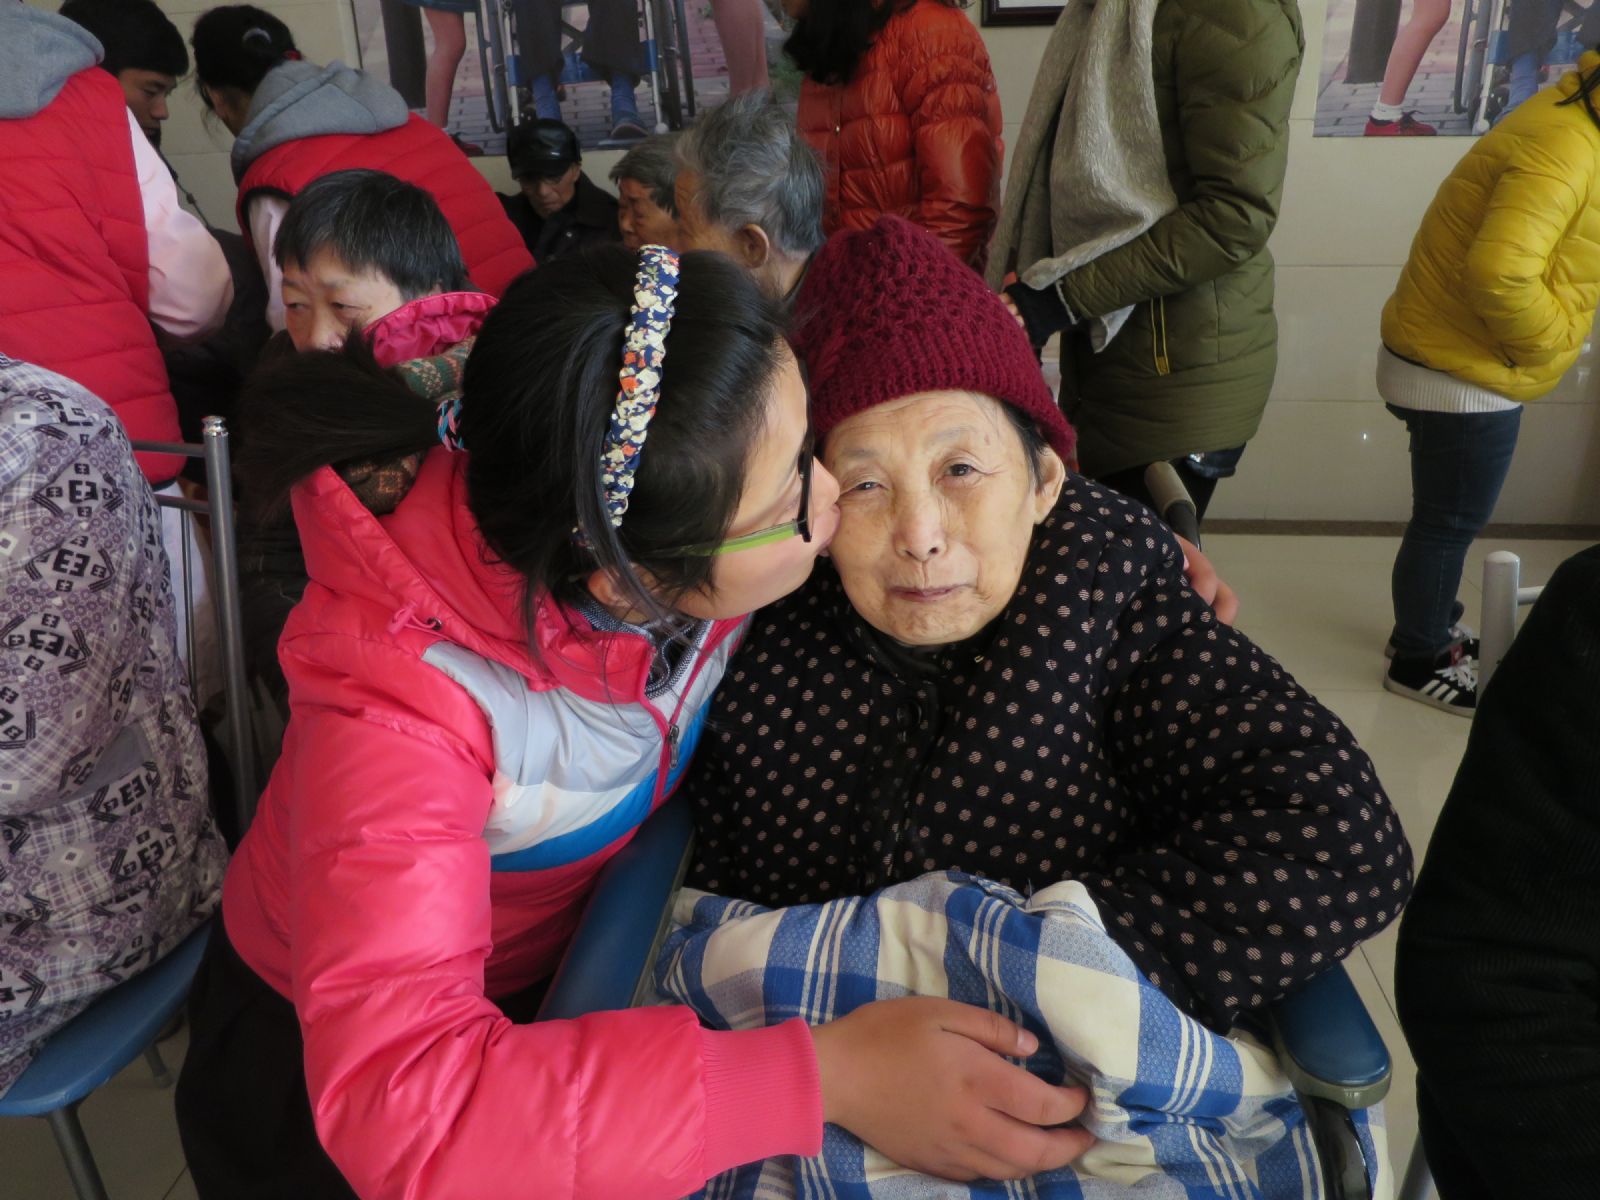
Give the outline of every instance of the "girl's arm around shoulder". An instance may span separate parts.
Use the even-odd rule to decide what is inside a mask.
[[[1242,1012],[1261,1006],[1332,965],[1397,917],[1411,887],[1411,853],[1372,764],[1346,727],[1258,646],[1227,626],[1188,588],[1178,564],[1169,559],[1145,573],[1109,554],[1098,570],[1096,636],[1106,646],[1100,667],[1105,699],[1100,733],[1123,786],[1137,806],[1135,833],[1095,875],[1079,875],[1102,902],[1108,926],[1138,964],[1169,996],[1216,1027],[1225,1028]]]

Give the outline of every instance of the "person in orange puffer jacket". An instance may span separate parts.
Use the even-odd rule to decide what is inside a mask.
[[[994,75],[981,36],[955,0],[784,0],[786,11],[798,21],[785,49],[805,73],[798,111],[798,128],[824,161],[829,176],[824,231],[870,228],[884,214],[901,215],[933,233],[963,261],[982,271],[996,222],[1003,155],[1001,110]]]

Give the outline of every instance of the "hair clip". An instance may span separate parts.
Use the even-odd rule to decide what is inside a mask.
[[[462,393],[456,389],[438,404],[438,414],[437,431],[439,440],[448,450],[459,451],[466,449],[460,433],[460,423],[462,411]]]

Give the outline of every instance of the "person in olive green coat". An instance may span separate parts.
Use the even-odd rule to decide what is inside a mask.
[[[1037,345],[1063,329],[1061,402],[1078,433],[1082,472],[1142,498],[1142,471],[1150,462],[1174,460],[1202,512],[1217,479],[1228,474],[1259,425],[1277,367],[1273,261],[1266,245],[1277,218],[1286,169],[1289,112],[1304,50],[1302,22],[1294,0],[1092,0],[1067,6],[1047,48],[1016,146],[1003,213],[990,260],[992,284],[1020,275],[1005,291]]]

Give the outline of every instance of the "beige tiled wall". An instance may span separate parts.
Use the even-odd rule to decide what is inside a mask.
[[[1211,512],[1216,516],[1309,520],[1400,520],[1409,512],[1409,479],[1404,428],[1378,401],[1374,384],[1379,315],[1432,193],[1469,144],[1454,138],[1376,142],[1311,137],[1325,0],[1302,2],[1308,45],[1292,119],[1291,159],[1282,216],[1272,244],[1277,261],[1281,354],[1277,383],[1262,426],[1235,478],[1220,486]],[[1496,521],[1523,523],[1600,523],[1600,420],[1596,413],[1600,360],[1591,346],[1555,394],[1527,408],[1513,469],[1496,512]],[[984,33],[999,81],[1008,147],[1014,143],[1047,30],[985,29]]]

